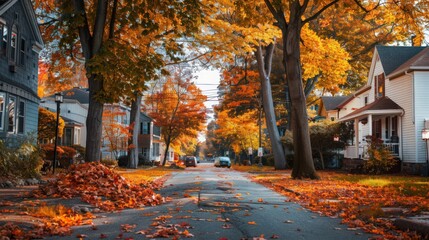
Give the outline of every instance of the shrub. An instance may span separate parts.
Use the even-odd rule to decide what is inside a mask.
[[[74,148],[66,146],[57,146],[57,159],[60,167],[64,167],[65,168],[69,167],[70,165],[74,163],[74,158],[77,152]],[[41,145],[42,153],[41,157],[43,157],[48,160],[53,160],[54,158],[54,144],[44,144],[46,145]]]
[[[383,145],[383,141],[374,137],[372,137],[368,148],[368,152],[369,158],[364,164],[363,168],[366,173],[375,174],[381,174],[389,172],[397,164],[397,160],[395,160],[390,151]]]
[[[72,148],[74,148],[80,156],[78,157],[83,159],[82,160],[86,159],[85,158],[86,148],[80,145],[72,145]]]
[[[40,178],[40,170],[43,164],[43,161],[40,156],[40,150],[35,146],[29,142],[25,142],[16,149],[7,148],[2,140],[0,143],[0,175],[9,178]]]
[[[99,162],[102,164],[108,167],[112,167],[114,168],[118,167],[118,161],[114,159],[103,159]]]

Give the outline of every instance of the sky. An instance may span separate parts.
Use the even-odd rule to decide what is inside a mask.
[[[213,105],[218,104],[217,88],[219,84],[220,78],[220,74],[219,70],[203,69],[195,73],[196,78],[195,83],[197,87],[201,89],[203,94],[207,96],[207,100],[205,103],[206,108],[209,110],[208,119],[206,123],[213,119]],[[201,132],[198,137],[199,141],[205,141],[205,135]]]

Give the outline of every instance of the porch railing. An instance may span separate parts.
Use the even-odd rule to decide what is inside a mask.
[[[356,158],[365,159],[365,160],[369,158],[368,151],[368,149],[369,143],[364,142],[359,145],[359,150],[360,151],[356,152],[356,146],[346,146],[344,156],[346,158]],[[383,140],[383,145],[391,152],[392,156],[397,157],[399,157],[399,143],[393,143],[389,140]]]

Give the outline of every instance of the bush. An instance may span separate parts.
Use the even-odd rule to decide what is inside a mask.
[[[11,149],[6,147],[3,141],[0,141],[0,175],[9,178],[40,178],[40,170],[43,164],[43,160],[40,156],[40,150],[35,146],[29,142],[25,142],[16,149]]]
[[[392,153],[383,145],[383,141],[374,137],[372,137],[368,150],[369,159],[364,162],[363,168],[366,173],[375,174],[382,174],[387,173],[396,166],[397,162],[392,155]]]
[[[85,158],[86,148],[80,145],[72,145],[71,147],[75,149],[77,152],[79,156],[80,159],[81,157],[81,160],[85,160]]]
[[[118,160],[118,166],[121,167],[127,167],[128,165],[128,157],[127,155],[123,155],[119,157]]]
[[[70,165],[74,163],[74,156],[75,158],[77,152],[74,148],[66,146],[57,146],[57,159],[60,167],[66,168],[70,166]],[[54,144],[44,144],[46,145],[41,145],[42,153],[41,157],[43,157],[48,160],[54,160]]]
[[[102,164],[108,167],[110,167],[114,168],[118,167],[118,161],[114,159],[103,159],[99,162]]]

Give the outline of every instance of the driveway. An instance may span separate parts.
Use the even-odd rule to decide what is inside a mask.
[[[237,172],[227,168],[214,168],[212,163],[201,163],[195,168],[191,167],[182,172],[173,173],[172,177],[166,182],[164,188],[159,192],[169,200],[163,205],[141,209],[132,209],[111,213],[99,213],[94,221],[94,226],[81,226],[73,228],[73,235],[66,237],[56,237],[51,239],[76,239],[78,235],[91,239],[162,239],[161,236],[173,238],[174,231],[181,232],[180,238],[192,237],[196,239],[221,240],[263,239],[367,239],[373,236],[356,229],[350,229],[345,225],[341,225],[341,220],[321,216],[317,213],[311,212],[294,203],[288,202],[287,198],[259,184],[252,182],[246,177],[246,173]]]

